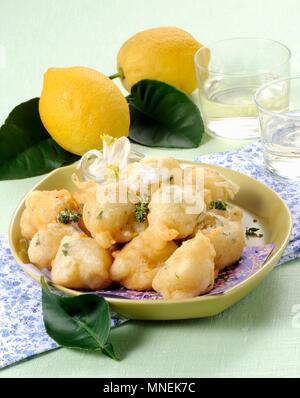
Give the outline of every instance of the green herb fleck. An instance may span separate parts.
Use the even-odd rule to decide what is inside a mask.
[[[35,241],[35,246],[39,246],[41,244],[40,239],[39,232],[37,235],[36,243]]]
[[[78,212],[73,210],[65,209],[64,210],[60,212],[57,218],[57,220],[59,223],[68,224],[74,222],[78,222],[81,217],[81,213]]]
[[[149,211],[148,204],[148,202],[145,202],[141,201],[135,205],[135,217],[136,221],[140,222],[140,223],[144,222],[146,218]]]
[[[178,279],[180,279],[179,275],[175,272],[175,277]]]
[[[70,248],[70,244],[68,243],[64,243],[62,247],[62,252],[64,256],[67,256],[68,254],[68,252]]]
[[[246,231],[245,233],[247,238],[254,237],[260,238],[263,237],[263,234],[259,233],[258,234],[259,228],[251,227],[246,227]]]
[[[103,210],[101,210],[97,216],[96,218],[100,220],[101,218],[102,220],[103,214]]]
[[[253,222],[256,223],[257,221],[257,219],[253,219]]]
[[[227,203],[221,200],[216,200],[218,201],[212,201],[210,202],[209,209],[214,209],[221,210],[225,211],[227,209],[228,205]]]

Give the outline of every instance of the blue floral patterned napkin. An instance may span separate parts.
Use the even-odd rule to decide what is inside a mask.
[[[47,334],[44,328],[41,305],[41,292],[39,284],[34,281],[25,274],[16,263],[10,251],[6,235],[0,233],[0,369],[21,360],[59,347]],[[200,157],[195,160],[203,162],[217,164],[240,171],[252,176],[268,185],[280,194],[289,206],[293,216],[294,225],[293,232],[288,246],[280,262],[283,263],[300,256],[300,185],[294,185],[290,182],[275,176],[264,169],[261,146],[259,142],[242,148],[236,151],[219,153]],[[111,326],[117,326],[124,322],[124,319],[113,317]]]
[[[300,185],[295,184],[289,180],[284,179],[276,176],[267,170],[266,169],[263,162],[262,147],[260,142],[256,142],[234,151],[222,152],[198,157],[195,161],[200,161],[206,163],[219,165],[242,172],[255,178],[263,182],[277,192],[285,201],[291,212],[293,220],[293,232],[286,250],[279,263],[280,264],[287,262],[300,256]]]
[[[15,261],[10,251],[6,234],[0,234],[0,368],[4,367],[21,360],[40,353],[60,347],[47,335],[44,327],[42,315],[41,300],[41,292],[40,285],[26,275]],[[112,327],[116,327],[125,321],[124,320],[112,316]]]

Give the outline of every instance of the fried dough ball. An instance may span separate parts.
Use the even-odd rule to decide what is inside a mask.
[[[180,239],[185,238],[193,233],[200,213],[203,209],[204,205],[203,200],[203,190],[202,192],[191,186],[187,187],[183,187],[178,185],[171,185],[169,186],[163,186],[153,194],[149,206],[149,210],[148,219],[149,225],[156,229],[158,235],[166,229],[177,231],[176,239]],[[196,196],[199,201],[199,205],[194,208],[193,200]]]
[[[124,188],[125,196],[127,195],[126,187],[121,184],[114,182],[106,185],[100,186],[96,189],[90,190],[87,200],[83,208],[83,221],[85,226],[101,247],[105,248],[109,248],[116,243],[128,242],[142,230],[146,228],[146,223],[140,223],[135,220],[135,204],[130,201],[130,198],[126,197],[124,201],[119,199],[120,190]]]
[[[87,200],[88,196],[89,195],[85,192],[79,192],[77,191],[72,194],[72,195],[77,204],[77,205],[79,209],[83,209],[83,207]]]
[[[101,248],[94,239],[88,237],[72,236],[65,236],[61,242],[57,253],[52,263],[51,278],[54,283],[70,288],[88,290],[96,290],[108,287],[111,282],[109,275],[109,270],[112,263],[112,257],[109,251]]]
[[[78,210],[77,204],[70,193],[65,189],[60,190],[44,191],[35,190],[29,193],[25,202],[25,208],[22,214],[20,222],[21,233],[23,237],[30,240],[38,230],[50,223],[55,223],[59,213],[65,209],[74,210]]]
[[[212,214],[224,217],[232,221],[242,221],[243,217],[243,213],[241,209],[239,207],[231,205],[227,205],[226,210],[214,209],[210,210],[210,214],[211,212]]]
[[[141,290],[148,290],[152,289],[152,280],[162,265],[171,255],[177,248],[177,244],[167,239],[172,239],[172,235],[165,234],[165,239],[161,239],[152,228],[149,227],[141,233],[119,251],[112,253],[115,259],[111,268],[110,272],[112,280],[119,282],[128,289]]]
[[[235,183],[220,173],[216,170],[212,168],[200,166],[192,166],[192,183],[195,184],[196,182],[196,173],[199,168],[203,171],[204,185],[204,190],[209,192],[205,196],[205,201],[208,206],[211,201],[220,200],[232,200],[239,190],[239,186]]]
[[[150,167],[155,168],[167,168],[171,170],[171,169],[180,168],[180,166],[179,161],[172,157],[158,156],[146,156],[140,160],[140,163],[147,165]]]
[[[28,256],[30,261],[34,264],[40,268],[51,268],[51,262],[54,258],[58,250],[61,241],[64,236],[70,236],[75,234],[79,234],[78,230],[71,225],[66,225],[58,223],[50,223],[39,230],[33,237],[29,245],[28,252]]]
[[[30,240],[34,236],[37,231],[37,229],[35,225],[33,224],[32,215],[32,211],[28,210],[30,209],[25,208],[22,213],[21,217],[20,222],[21,235],[26,239]]]
[[[89,195],[89,191],[97,188],[98,186],[97,182],[93,180],[84,181],[80,181],[77,175],[74,173],[72,176],[72,180],[74,184],[79,191],[74,192],[72,195],[78,206],[78,208],[82,209],[87,200]]]
[[[198,232],[195,237],[184,242],[169,258],[155,276],[152,285],[153,289],[162,295],[164,299],[171,300],[181,299],[195,297],[211,290],[214,284],[214,264],[215,250],[209,239],[200,232]]]
[[[149,156],[144,158],[139,162],[132,163],[127,166],[125,173],[126,182],[130,190],[137,193],[141,196],[150,198],[155,191],[160,187],[161,183],[172,181],[182,177],[182,170],[178,161],[171,157],[155,157]]]
[[[209,190],[212,196],[212,200],[232,200],[239,190],[239,186],[235,183],[217,171],[213,169],[208,168],[204,168],[204,188]]]
[[[196,230],[201,230],[210,240],[214,247],[216,252],[215,263],[216,274],[228,266],[233,264],[240,259],[245,245],[244,229],[242,222],[242,210],[236,207],[232,207],[224,211],[220,210],[215,210],[207,212],[199,221]]]

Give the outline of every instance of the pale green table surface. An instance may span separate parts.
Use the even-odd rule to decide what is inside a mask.
[[[122,42],[134,33],[149,27],[165,25],[176,25],[188,30],[203,42],[232,36],[265,36],[285,42],[295,53],[293,71],[297,71],[297,61],[300,3],[296,0],[275,1],[271,0],[150,0],[44,0],[12,0],[0,1],[0,123],[11,108],[22,101],[40,95],[42,74],[50,66],[86,65],[97,68],[108,75],[114,72],[115,56]],[[240,302],[222,314],[213,318],[185,321],[163,322],[143,322],[132,321],[112,331],[111,338],[122,361],[115,362],[98,354],[91,354],[65,349],[60,349],[20,363],[0,371],[0,377],[178,377],[284,377],[300,375],[300,323],[293,312],[300,309],[300,261],[294,261],[275,269],[261,285]],[[33,178],[28,180],[0,182],[0,232],[6,232],[12,212],[21,198],[40,178]],[[190,150],[164,150],[135,147],[145,154],[168,154],[184,159],[192,159],[197,155],[240,147],[242,142],[225,142],[206,138],[202,147]]]

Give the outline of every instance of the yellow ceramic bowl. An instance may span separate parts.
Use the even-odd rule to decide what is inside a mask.
[[[258,224],[263,233],[265,243],[274,243],[275,247],[268,259],[260,270],[244,281],[222,294],[218,295],[205,295],[190,299],[171,301],[139,300],[112,298],[107,298],[112,310],[126,317],[133,319],[156,320],[185,319],[212,316],[218,314],[238,301],[257,286],[266,276],[277,263],[288,242],[292,227],[292,222],[289,210],[281,198],[271,189],[257,180],[238,172],[218,166],[207,166],[216,169],[239,185],[240,189],[233,202],[244,210],[246,222],[254,218],[258,219]],[[11,221],[9,231],[9,239],[12,252],[16,260],[25,271],[34,279],[39,280],[39,276],[22,266],[30,261],[20,249],[20,218],[24,207],[25,197],[16,209]],[[54,170],[38,183],[33,189],[48,190],[65,188],[71,190],[75,190],[70,176],[76,171],[74,165]],[[55,287],[71,295],[77,295],[83,293],[78,291],[57,286]],[[181,163],[193,163],[187,161]]]

